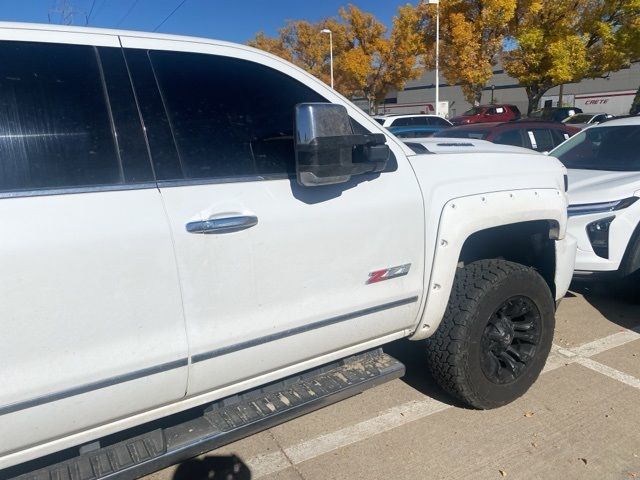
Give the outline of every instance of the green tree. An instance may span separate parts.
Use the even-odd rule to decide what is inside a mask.
[[[579,81],[584,78],[594,78],[604,76],[619,69],[640,57],[640,0],[518,0],[518,4],[511,26],[514,48],[504,53],[503,58],[505,70],[525,88],[529,102],[528,109],[529,113],[537,107],[542,96],[550,89],[561,84]]]

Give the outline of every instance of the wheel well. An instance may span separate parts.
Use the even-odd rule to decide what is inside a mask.
[[[541,220],[516,223],[485,229],[471,235],[465,242],[462,248],[459,260],[463,265],[482,259],[502,259],[514,262],[534,268],[545,280],[555,299],[555,248],[554,241],[557,237],[559,225],[556,221]]]
[[[636,228],[631,236],[623,257],[619,270],[622,276],[626,276],[640,269],[640,224],[636,226]]]

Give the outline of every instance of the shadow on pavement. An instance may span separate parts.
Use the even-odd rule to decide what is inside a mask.
[[[571,284],[570,290],[582,295],[586,301],[599,311],[608,320],[624,328],[635,328],[640,326],[640,277],[635,276],[619,280],[602,281],[576,280]]]
[[[426,350],[425,341],[410,341],[405,339],[401,339],[384,346],[384,351],[400,361],[406,366],[406,375],[400,379],[408,385],[427,396],[446,404],[462,408],[469,408],[449,395],[441,389],[431,375],[427,366],[425,348]]]
[[[237,456],[233,455],[229,456],[209,456],[202,458],[195,458],[181,463],[173,475],[173,480],[247,480],[251,479],[251,472],[247,465]]]

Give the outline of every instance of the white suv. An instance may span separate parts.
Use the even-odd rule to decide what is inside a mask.
[[[640,188],[640,116],[610,121],[585,129],[553,150],[550,154],[561,160],[568,169],[569,189],[569,231],[578,239],[578,249],[576,261],[576,275],[613,274],[623,277],[640,270]]]
[[[393,115],[377,115],[373,117],[378,123],[385,127],[399,127],[422,126],[449,127],[453,125],[447,120],[437,115],[423,114],[409,114],[403,115],[401,114]]]

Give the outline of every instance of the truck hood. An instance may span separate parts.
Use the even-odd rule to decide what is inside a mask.
[[[609,171],[568,169],[569,187],[569,205],[578,205],[605,202],[619,200],[633,196],[635,192],[640,191],[640,172],[627,172]]]

